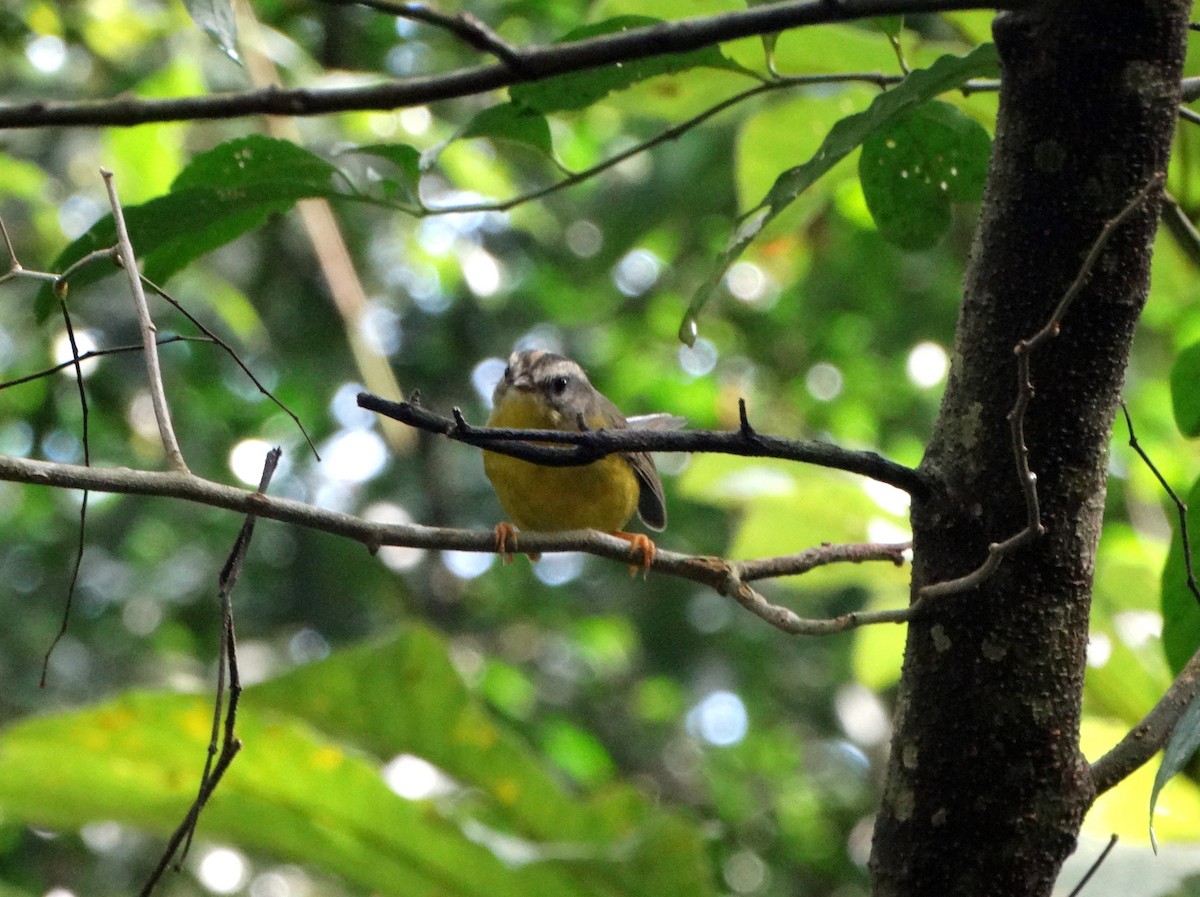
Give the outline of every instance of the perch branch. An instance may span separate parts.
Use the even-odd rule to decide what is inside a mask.
[[[986,7],[980,0],[786,0],[721,14],[672,21],[568,43],[515,50],[516,65],[504,63],[461,69],[440,75],[415,77],[369,86],[328,89],[282,89],[272,87],[225,94],[163,99],[120,98],[115,100],[54,102],[42,100],[0,107],[0,129],[24,127],[132,125],[153,122],[231,118],[248,115],[306,116],[358,110],[388,110],[483,93],[516,84],[623,62],[687,52],[738,38],[774,33],[798,27],[839,22],[885,15],[926,13]],[[1009,0],[985,8],[1023,9],[1039,0]]]
[[[176,471],[148,471],[123,468],[98,468],[5,456],[0,456],[0,480],[54,487],[174,498],[292,524],[358,541],[373,552],[386,545],[420,548],[495,553],[494,532],[398,524],[375,523],[293,500],[262,495]],[[826,545],[792,556],[737,562],[719,558],[694,556],[658,549],[650,569],[706,585],[737,600],[754,613],[787,632],[802,634],[826,634],[878,622],[903,622],[919,613],[919,603],[902,610],[852,613],[828,620],[808,620],[769,602],[747,584],[751,580],[804,573],[816,567],[837,562],[884,561],[901,564],[909,545]],[[579,551],[627,564],[629,557],[629,541],[591,529],[554,533],[522,532],[518,552],[529,554],[557,551]]]
[[[614,453],[646,451],[673,452],[712,452],[752,457],[766,457],[797,461],[859,474],[894,486],[916,496],[926,495],[930,485],[917,470],[883,458],[875,452],[853,451],[820,441],[784,439],[760,434],[746,423],[736,431],[674,431],[631,428],[572,431],[476,427],[468,424],[456,408],[454,420],[432,412],[415,402],[392,402],[367,393],[359,393],[358,405],[421,429],[474,446],[548,466],[580,466]]]

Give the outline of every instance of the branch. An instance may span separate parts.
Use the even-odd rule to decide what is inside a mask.
[[[839,22],[884,15],[900,15],[968,9],[1022,9],[1036,4],[1037,0],[1009,0],[990,4],[977,0],[786,0],[723,14],[678,20],[573,42],[514,51],[513,62],[461,69],[444,74],[397,80],[384,84],[338,89],[282,89],[273,87],[233,93],[165,99],[124,98],[111,100],[72,102],[37,101],[0,107],[0,128],[130,125],[152,122],[230,118],[251,115],[305,116],[350,111],[394,109],[483,93],[516,84],[623,62],[687,52],[738,38],[773,33],[797,27]]]
[[[854,451],[814,440],[791,440],[758,434],[748,423],[742,402],[743,425],[738,431],[673,431],[632,428],[573,431],[476,427],[468,424],[457,409],[453,420],[425,409],[415,402],[395,403],[367,393],[359,393],[358,405],[428,432],[438,433],[453,440],[547,466],[580,466],[619,452],[711,452],[750,457],[765,457],[796,461],[858,474],[892,485],[917,497],[929,494],[929,482],[919,471],[884,458],[874,452]]]
[[[1089,767],[1096,798],[1118,784],[1146,763],[1165,746],[1176,724],[1200,690],[1200,650],[1198,650],[1183,668],[1167,691],[1151,711],[1114,747]]]
[[[112,172],[102,168],[101,173],[108,193],[118,240],[117,246],[120,263],[127,273],[140,327],[152,403],[164,451],[168,464],[172,469],[186,472],[187,468],[172,423],[159,363],[156,338],[156,328],[150,316],[148,305],[138,271],[136,258],[131,244],[122,209],[117,194]]]
[[[505,64],[519,71],[521,64],[517,50],[480,19],[468,12],[453,14],[444,13],[422,2],[394,2],[390,0],[323,0],[333,5],[362,5],[397,17],[425,23],[446,30],[472,48],[494,55]]]
[[[190,473],[135,470],[127,468],[98,468],[11,457],[0,455],[0,480],[111,493],[168,497],[297,525],[355,540],[374,552],[386,545],[431,549],[495,553],[495,532],[397,524],[372,523],[353,516],[206,480]],[[794,555],[735,563],[718,557],[688,555],[659,549],[652,562],[651,569],[712,587],[783,631],[796,634],[829,634],[881,622],[903,622],[916,616],[922,608],[919,602],[899,610],[848,613],[832,619],[807,619],[771,603],[747,584],[750,580],[800,574],[829,563],[879,561],[901,564],[911,544],[825,545]],[[560,551],[578,551],[628,564],[629,541],[594,530],[575,530],[556,533],[522,532],[518,552],[530,554]]]

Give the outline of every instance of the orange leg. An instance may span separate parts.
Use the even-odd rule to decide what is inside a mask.
[[[645,535],[640,533],[629,533],[622,531],[616,531],[612,534],[631,543],[631,557],[634,562],[630,567],[630,574],[634,576],[639,572],[647,574],[653,563],[656,553],[656,547],[653,541]]]
[[[517,550],[518,542],[515,528],[509,522],[500,522],[494,527],[495,541],[495,551],[500,555],[502,564],[507,565],[513,562],[513,552]]]
[[[518,547],[517,531],[509,522],[500,522],[494,527],[495,539],[495,550],[501,557],[502,563],[506,565],[511,564],[513,560],[513,552],[517,551]],[[529,552],[528,556],[532,562],[540,561],[541,553]]]

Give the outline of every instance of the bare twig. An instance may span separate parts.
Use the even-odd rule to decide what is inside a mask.
[[[126,270],[134,300],[141,332],[152,403],[168,465],[174,470],[183,471],[187,469],[171,420],[158,358],[155,326],[151,318],[137,267],[137,263],[127,230],[121,205],[118,198],[112,172],[105,169],[100,169],[108,193],[118,239],[118,248],[121,264]]]
[[[519,71],[521,66],[521,61],[517,50],[479,18],[468,12],[456,14],[445,13],[425,3],[417,2],[394,2],[390,0],[323,0],[334,5],[362,5],[397,17],[425,23],[444,29],[473,48],[493,55],[505,64]]]
[[[143,283],[178,311],[204,335],[204,341],[215,344],[226,353],[251,381],[258,391],[291,418],[303,436],[316,459],[320,461],[320,455],[310,435],[297,415],[268,389],[262,383],[229,344],[228,344],[192,314],[176,299],[164,289],[142,275],[141,279]]]
[[[236,735],[236,718],[241,689],[238,667],[232,601],[232,591],[238,580],[258,515],[252,510],[247,513],[229,556],[219,576],[219,593],[221,601],[222,627],[218,668],[218,679],[211,739],[198,793],[184,819],[174,832],[155,869],[141,891],[141,897],[148,897],[178,852],[177,869],[186,856],[201,812],[242,746]],[[278,447],[268,451],[256,497],[264,496],[277,467],[281,452]],[[228,675],[229,700],[222,724],[226,671]],[[223,733],[219,753],[217,745],[219,733]]]
[[[76,364],[75,358],[41,370],[6,381],[0,382],[0,391],[50,376]],[[126,345],[88,351],[78,355],[77,361],[82,362],[91,359],[110,355],[123,354],[144,351],[141,343],[133,345]],[[204,336],[195,337],[175,334],[170,336],[157,338],[156,342],[159,347],[180,342],[198,342],[210,344],[214,341]]]
[[[456,408],[456,419],[447,418],[411,402],[391,402],[367,393],[359,393],[358,405],[429,432],[441,434],[454,440],[548,466],[579,466],[617,452],[642,451],[685,452],[715,452],[742,456],[780,458],[851,472],[884,482],[915,495],[926,495],[929,485],[920,472],[884,458],[874,452],[854,451],[812,440],[791,440],[762,435],[746,426],[736,431],[674,431],[637,428],[572,431],[475,427],[467,424]]]
[[[51,657],[56,647],[67,632],[84,551],[89,491],[85,488],[82,492],[79,514],[78,536],[75,555],[59,628],[53,638],[44,655],[39,687],[45,687]],[[74,329],[65,299],[66,281],[57,281],[55,290],[72,354],[71,360],[81,408],[81,439],[85,466],[90,467],[89,407],[83,381],[80,355]],[[14,255],[13,263],[15,268],[17,263]]]
[[[717,15],[672,21],[563,44],[516,50],[519,67],[504,63],[463,69],[435,76],[410,78],[378,85],[324,90],[266,88],[237,93],[155,100],[131,98],[61,103],[39,100],[0,108],[0,128],[94,125],[128,125],[159,121],[223,119],[246,115],[304,116],[356,110],[394,109],[487,92],[515,84],[622,62],[686,52],[738,38],[772,33],[799,27],[885,15],[924,13],[984,7],[981,0],[785,0]],[[1007,0],[986,8],[1021,9],[1041,0]]]
[[[1118,837],[1116,833],[1113,833],[1107,845],[1091,865],[1086,873],[1066,897],[1077,897],[1105,861],[1118,842]]]
[[[1004,557],[1041,536],[1045,531],[1040,515],[1036,475],[1029,465],[1029,453],[1024,434],[1024,423],[1027,409],[1034,395],[1034,386],[1031,378],[1030,359],[1032,353],[1059,333],[1063,320],[1071,305],[1084,288],[1110,237],[1147,199],[1155,188],[1162,184],[1162,175],[1154,175],[1114,217],[1107,221],[1093,243],[1076,276],[1042,327],[1029,337],[1018,342],[1014,349],[1017,359],[1017,397],[1008,416],[1019,483],[1024,499],[1027,513],[1025,526],[1008,539],[988,545],[988,556],[980,566],[962,577],[924,586],[919,593],[925,599],[960,593],[977,587],[992,575]]]
[[[1121,409],[1125,419],[1129,436],[1128,444],[1148,467],[1175,506],[1179,522],[1181,543],[1186,573],[1186,586],[1200,605],[1200,591],[1194,574],[1187,513],[1188,509],[1187,505],[1172,488],[1137,440],[1131,418],[1126,405],[1122,401]]]

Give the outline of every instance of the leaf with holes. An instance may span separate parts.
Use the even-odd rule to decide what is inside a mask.
[[[962,57],[946,55],[940,58],[928,68],[911,72],[901,84],[877,97],[866,110],[841,119],[830,130],[816,153],[807,161],[780,174],[762,201],[744,216],[719,257],[709,277],[699,289],[686,312],[679,331],[680,339],[690,345],[695,341],[698,315],[722,281],[727,270],[770,221],[797,199],[805,190],[873,135],[909,113],[913,109],[946,91],[959,87],[971,78],[993,76],[998,73],[998,58],[994,44],[984,44]]]
[[[882,236],[890,242],[909,250],[928,249],[940,241],[951,225],[951,205],[955,202],[977,201],[982,198],[991,146],[990,136],[983,127],[954,107],[936,100],[922,104],[870,136],[863,145],[859,161],[859,173],[865,200]]]

